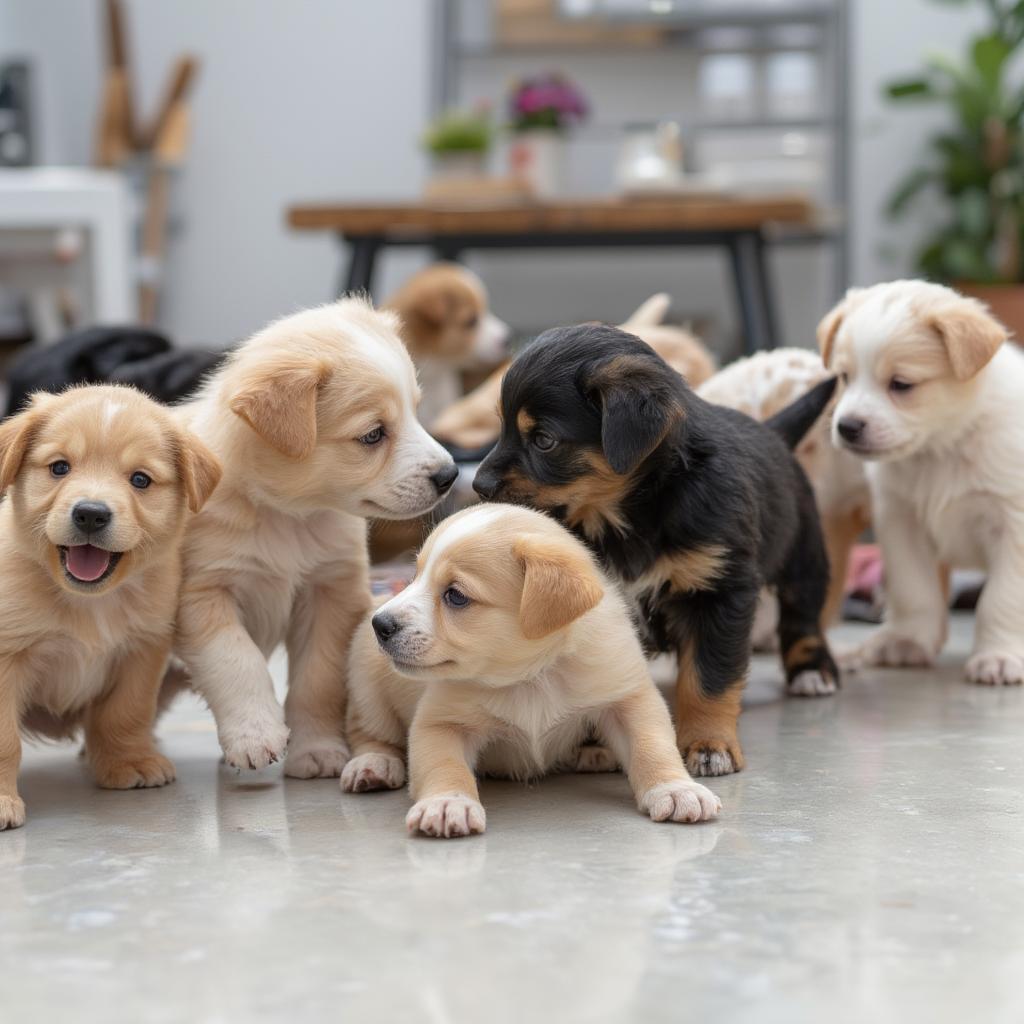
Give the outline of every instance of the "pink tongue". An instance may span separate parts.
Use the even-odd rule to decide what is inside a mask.
[[[110,552],[90,545],[69,546],[67,550],[66,563],[68,571],[77,579],[84,582],[92,582],[99,578],[108,568],[110,561]]]

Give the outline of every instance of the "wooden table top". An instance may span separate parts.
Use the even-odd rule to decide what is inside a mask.
[[[296,230],[327,230],[351,236],[420,236],[519,233],[653,232],[737,230],[759,228],[770,222],[812,226],[816,207],[804,196],[730,196],[712,197],[706,196],[631,200],[616,198],[546,203],[523,203],[486,206],[477,205],[379,204],[304,203],[292,206],[288,212],[288,224]]]

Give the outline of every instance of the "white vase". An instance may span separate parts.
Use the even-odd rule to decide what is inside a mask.
[[[565,139],[561,133],[550,129],[537,129],[515,134],[509,146],[509,159],[512,175],[526,182],[531,193],[538,199],[549,199],[563,194],[565,190]]]

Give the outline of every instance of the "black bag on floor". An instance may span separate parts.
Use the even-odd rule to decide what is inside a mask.
[[[174,350],[166,337],[154,331],[136,327],[121,328],[93,327],[71,333],[53,345],[32,349],[15,360],[8,373],[10,388],[6,412],[9,417],[20,410],[34,391],[59,392],[71,384],[116,382],[131,384],[158,400],[167,403],[182,399],[195,390],[204,374],[219,364],[225,356],[225,352],[196,349]]]

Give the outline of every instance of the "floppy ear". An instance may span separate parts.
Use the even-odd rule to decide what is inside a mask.
[[[247,422],[260,437],[279,452],[296,460],[304,459],[312,453],[317,437],[316,408],[318,389],[325,376],[325,368],[313,362],[308,364],[284,366],[271,364],[254,367],[246,373],[240,386],[230,400],[230,410]]]
[[[631,472],[662,442],[672,426],[685,416],[679,394],[680,378],[652,352],[651,356],[628,355],[616,358],[599,368],[591,380],[591,386],[599,394],[602,407],[602,446],[609,465],[616,474],[625,475]]]
[[[945,348],[957,380],[966,380],[976,375],[994,356],[1007,337],[1007,331],[988,311],[985,306],[975,300],[962,297],[957,297],[940,307],[929,312],[927,322],[938,334]]]
[[[844,319],[849,311],[851,300],[865,290],[860,288],[850,288],[842,299],[822,318],[817,328],[816,335],[824,366],[829,369],[831,361],[836,337]]]
[[[42,391],[31,396],[29,405],[25,410],[0,424],[0,497],[7,490],[19,473],[26,454],[43,421],[45,408],[52,400],[52,396]]]
[[[222,474],[221,464],[213,452],[190,431],[183,431],[179,443],[179,469],[190,511],[196,513],[200,511],[220,481]]]
[[[526,534],[517,539],[513,548],[514,555],[524,564],[525,575],[520,607],[520,622],[523,634],[528,640],[540,639],[568,625],[596,606],[604,596],[604,590],[588,556],[567,538],[561,541],[546,536]]]

